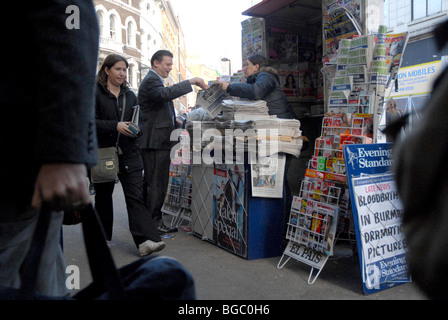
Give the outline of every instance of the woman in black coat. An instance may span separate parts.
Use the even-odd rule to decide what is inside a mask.
[[[275,115],[279,118],[288,119],[296,118],[280,85],[278,74],[277,70],[268,66],[268,60],[262,55],[257,54],[248,58],[244,67],[244,74],[246,78],[246,83],[234,83],[220,82],[221,87],[230,95],[236,97],[245,98],[251,100],[264,100],[267,104],[269,115]]]
[[[116,145],[118,138],[119,156],[119,179],[122,185],[128,213],[130,231],[141,256],[163,249],[165,244],[161,239],[154,222],[143,200],[143,164],[138,143],[138,137],[134,137],[128,127],[133,114],[133,107],[137,105],[136,95],[127,87],[126,76],[128,64],[126,59],[116,54],[111,54],[105,60],[98,74],[96,96],[96,121],[98,144],[100,148],[112,147]],[[115,182],[94,183],[96,192],[95,199],[95,205],[104,228],[108,241],[112,238],[113,211],[113,201],[112,196]],[[125,111],[121,122],[121,117],[125,101]]]

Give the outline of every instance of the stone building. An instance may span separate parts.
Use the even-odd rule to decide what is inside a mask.
[[[164,49],[171,51],[174,56],[174,65],[169,77],[166,81],[167,86],[187,79],[186,52],[185,42],[181,26],[169,0],[93,0],[100,28],[100,46],[98,62],[98,70],[106,56],[112,53],[116,53],[125,57],[129,61],[128,79],[131,89],[137,92],[141,82],[150,69],[150,61],[152,56],[157,50]],[[188,98],[184,96],[174,101],[176,110],[184,110],[188,105]]]

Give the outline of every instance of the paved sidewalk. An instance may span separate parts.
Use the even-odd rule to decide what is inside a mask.
[[[252,260],[246,260],[198,238],[181,229],[170,239],[163,239],[168,245],[156,255],[166,255],[175,258],[189,270],[195,279],[197,296],[198,300],[422,300],[426,299],[413,282],[404,284],[370,295],[364,295],[362,289],[362,283],[358,257],[354,256],[329,260],[313,285],[307,283],[311,267],[292,259],[281,269],[276,268],[281,257]],[[113,236],[111,243],[111,251],[118,267],[122,266],[139,258],[128,228],[128,221],[121,186],[117,183],[114,195],[114,210],[115,214]],[[68,265],[76,265],[80,268],[81,278],[81,289],[91,282],[90,272],[85,252],[81,228],[81,226],[64,226],[64,251],[66,259]]]

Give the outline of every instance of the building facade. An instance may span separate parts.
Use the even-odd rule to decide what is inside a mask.
[[[141,65],[141,45],[140,22],[140,1],[136,0],[123,1],[117,0],[99,0],[94,1],[100,30],[100,47],[98,61],[98,68],[100,68],[105,58],[112,53],[116,53],[125,57],[129,61],[128,80],[131,88],[135,90],[138,88],[140,81],[139,77]]]
[[[408,113],[411,115],[408,120],[411,128],[414,121],[419,121],[420,113],[430,98],[433,84],[442,71],[446,64],[448,53],[448,47],[439,50],[432,31],[438,25],[448,19],[448,0],[385,0],[384,5],[384,24],[388,26],[388,32],[391,33],[409,32],[409,39],[404,52],[398,76],[398,89],[391,91],[389,98],[394,100],[397,110],[403,113]]]
[[[150,69],[151,65],[150,61],[153,54],[158,50],[163,49],[171,51],[174,57],[174,65],[169,77],[164,85],[171,85],[187,79],[186,48],[183,33],[177,16],[169,0],[94,0],[95,8],[100,28],[100,45],[98,61],[98,70],[107,56],[113,52],[123,56],[129,61],[128,81],[132,90],[137,93],[140,84]],[[192,97],[183,96],[174,101],[176,110],[186,109]]]
[[[446,50],[439,52],[436,45],[432,32],[435,26],[444,21],[448,18],[448,0],[384,0],[384,24],[388,26],[388,33],[397,33],[407,31],[409,32],[409,40],[403,58],[402,67],[410,66],[435,61],[448,54]]]

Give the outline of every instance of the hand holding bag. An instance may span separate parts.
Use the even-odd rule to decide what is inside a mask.
[[[38,270],[52,213],[48,205],[44,203],[41,210],[31,245],[21,269],[22,281],[22,286],[18,288],[0,287],[0,300],[144,300],[148,301],[157,300],[196,300],[194,281],[190,273],[178,262],[172,258],[164,256],[149,256],[141,258],[117,270],[106,241],[105,234],[100,221],[92,204],[82,209],[83,220],[82,225],[85,246],[93,281],[90,285],[72,297],[55,297],[42,295],[35,292]]]

